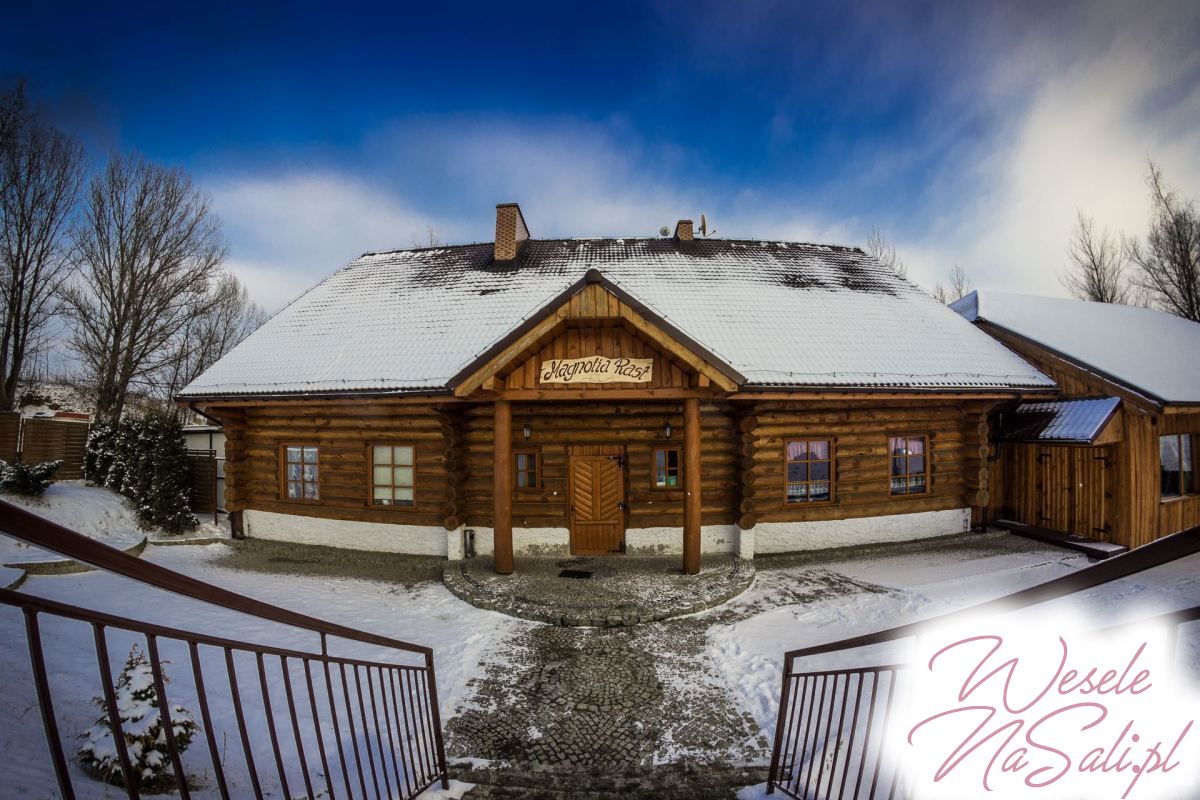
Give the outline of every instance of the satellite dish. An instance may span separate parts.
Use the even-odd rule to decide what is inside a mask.
[[[701,220],[699,230],[702,236],[707,236],[707,225],[705,216],[702,212],[701,216]]]
[[[661,236],[665,237],[669,236],[671,232],[668,226],[661,227],[659,232]]]

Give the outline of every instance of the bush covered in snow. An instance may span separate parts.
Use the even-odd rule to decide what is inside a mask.
[[[54,477],[63,462],[59,460],[29,465],[22,462],[10,463],[0,460],[0,492],[38,497],[42,495],[54,481]]]
[[[170,791],[182,777],[172,775],[165,730],[159,711],[159,700],[154,685],[152,666],[139,646],[135,644],[116,683],[115,692],[118,714],[131,768],[136,777],[136,785],[141,790],[152,792]],[[101,697],[93,700],[101,709],[102,713],[93,726],[79,737],[84,742],[78,753],[80,763],[104,782],[119,786],[126,786],[111,727],[107,702]],[[171,724],[179,753],[186,751],[199,728],[189,711],[178,704],[170,708]]]
[[[98,485],[104,485],[115,456],[115,445],[116,425],[97,421],[93,425],[89,433],[85,451],[83,470],[84,477],[88,482]]]
[[[106,487],[127,497],[143,523],[174,534],[193,529],[198,525],[198,519],[190,509],[187,479],[187,456],[180,422],[174,415],[160,412],[125,417],[117,424],[100,423],[94,426],[89,437],[85,458],[84,475],[89,482]]]

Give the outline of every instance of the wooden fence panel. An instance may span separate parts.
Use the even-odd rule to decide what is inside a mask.
[[[50,419],[32,418],[24,421],[22,435],[21,458],[25,463],[34,464],[46,461],[62,460],[63,464],[56,475],[58,480],[77,480],[83,478],[83,463],[90,426],[86,423],[61,421]]]
[[[0,412],[0,460],[12,463],[18,459],[19,451],[19,438],[21,422],[20,412]]]
[[[188,450],[188,476],[190,509],[197,514],[213,514],[214,523],[217,519],[218,504],[217,483],[217,462],[215,450]]]

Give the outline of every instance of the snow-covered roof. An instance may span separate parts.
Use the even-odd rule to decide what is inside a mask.
[[[529,240],[515,262],[496,264],[491,243],[365,254],[302,295],[182,391],[182,397],[365,391],[429,391],[445,388],[451,378],[592,269],[743,375],[747,385],[967,389],[1051,387],[1051,379],[858,249],[779,241],[629,239]]]
[[[1200,325],[1169,313],[1139,307],[977,290],[951,306],[969,320],[987,322],[1031,340],[1156,402],[1179,403],[1200,403]]]
[[[1023,402],[1005,416],[1003,438],[1013,441],[1080,442],[1090,443],[1098,436],[1117,410],[1121,402],[1119,398],[1104,397],[1066,400]]]

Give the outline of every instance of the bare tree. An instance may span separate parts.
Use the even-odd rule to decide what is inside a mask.
[[[873,227],[865,246],[865,251],[902,279],[907,278],[908,272],[907,267],[899,256],[894,244],[888,239],[883,234],[879,229]]]
[[[225,249],[219,225],[207,197],[198,191],[184,172],[150,163],[139,156],[114,156],[88,187],[82,221],[74,235],[79,278],[64,290],[64,299],[74,328],[69,346],[77,353],[95,391],[97,419],[114,420],[120,418],[130,386],[163,369],[178,353],[170,346],[183,328],[198,315],[207,314],[215,302],[210,287],[217,277]]]
[[[432,225],[427,225],[424,237],[417,235],[413,236],[411,245],[413,249],[431,248],[443,246],[443,242],[440,237],[439,231]]]
[[[1093,219],[1079,211],[1076,226],[1071,236],[1068,255],[1071,264],[1059,279],[1075,298],[1097,302],[1127,304],[1131,298],[1130,287],[1125,277],[1126,265],[1125,249],[1115,235],[1107,231],[1096,231]]]
[[[177,334],[173,344],[174,353],[165,365],[161,375],[153,376],[151,391],[160,392],[168,408],[173,409],[173,397],[262,324],[267,318],[265,311],[250,300],[247,289],[232,273],[223,273],[215,282],[203,304],[208,309],[191,317]]]
[[[11,410],[17,402],[20,382],[28,361],[46,345],[48,326],[59,310],[58,293],[71,268],[67,259],[66,228],[75,208],[83,175],[83,150],[79,142],[45,123],[27,109],[21,88],[0,101],[0,125],[5,129],[0,136],[0,309],[4,314],[0,333],[0,410]]]
[[[949,273],[949,287],[944,286],[940,283],[935,284],[932,294],[937,301],[947,306],[961,299],[975,289],[964,268],[956,263]]]
[[[27,115],[27,106],[24,95],[24,85],[22,81],[16,87],[0,97],[0,149],[8,146],[16,132],[18,124]]]
[[[1147,178],[1152,204],[1152,216],[1144,244],[1135,239],[1126,241],[1126,254],[1136,269],[1134,281],[1152,303],[1165,310],[1190,320],[1200,322],[1200,218],[1193,202],[1180,199],[1166,184],[1158,166],[1150,161]]]

